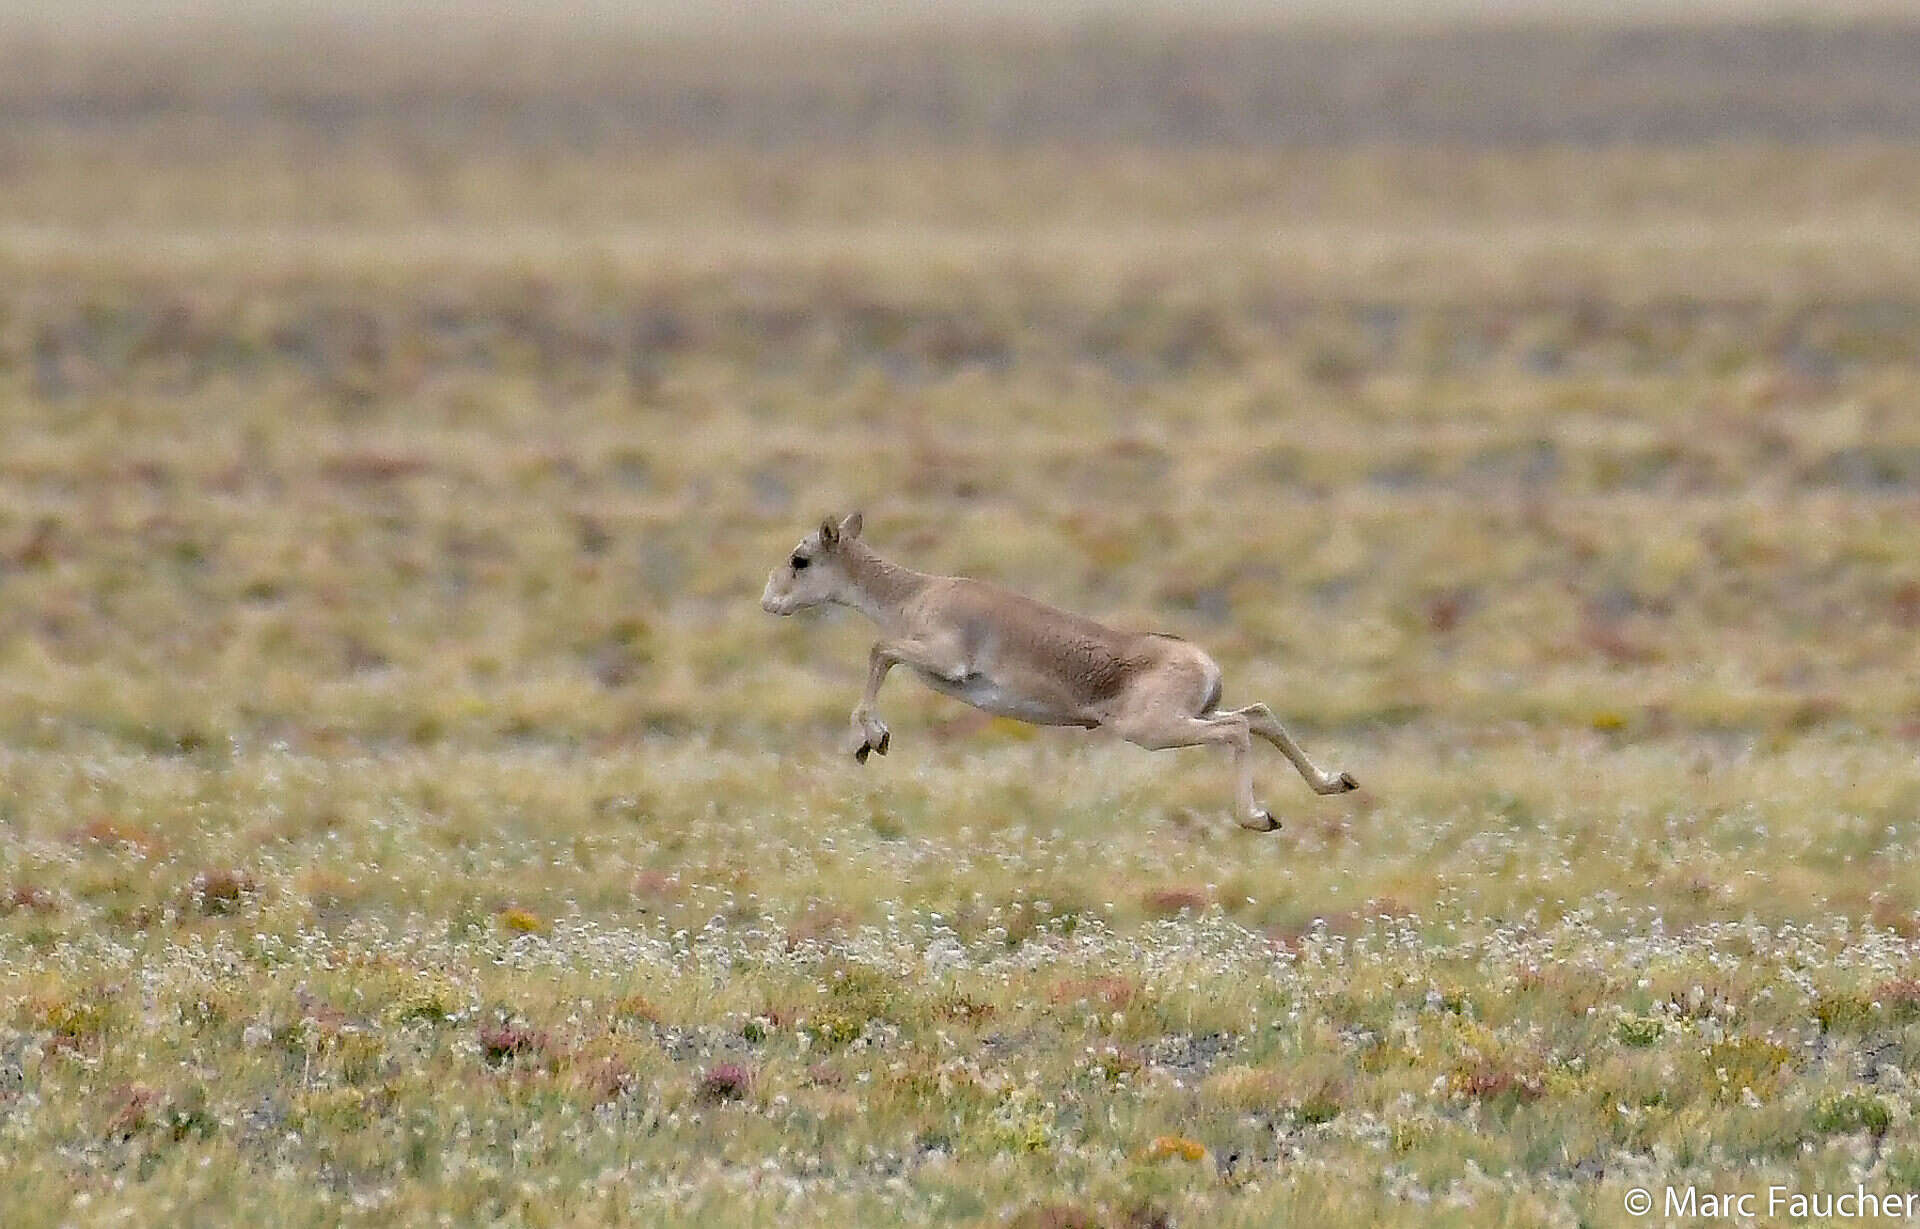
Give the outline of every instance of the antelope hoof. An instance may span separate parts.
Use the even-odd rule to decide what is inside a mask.
[[[1264,809],[1256,809],[1247,819],[1240,821],[1242,827],[1259,832],[1271,832],[1279,830],[1282,825],[1271,813]]]
[[[853,738],[853,754],[859,763],[864,764],[872,752],[877,752],[883,756],[887,754],[890,738],[890,731],[887,726],[876,718],[867,718],[859,721],[855,728]]]
[[[1350,773],[1342,772],[1335,777],[1330,778],[1327,784],[1316,788],[1316,792],[1323,795],[1351,792],[1359,788],[1357,781]]]

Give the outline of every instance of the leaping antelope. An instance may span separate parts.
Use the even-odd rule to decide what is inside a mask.
[[[893,665],[907,665],[929,687],[984,711],[1034,724],[1112,729],[1124,739],[1151,750],[1216,743],[1231,750],[1236,780],[1236,819],[1243,827],[1270,832],[1281,826],[1253,796],[1250,740],[1256,735],[1280,749],[1318,795],[1356,790],[1354,777],[1317,768],[1264,703],[1220,711],[1222,672],[1200,648],[1171,635],[1119,631],[980,580],[923,574],[884,560],[860,540],[863,518],[857,511],[836,525],[829,519],[795,546],[786,561],[771,572],[761,600],[763,610],[783,616],[826,603],[853,607],[880,625],[864,694],[852,712],[848,748],[863,765],[871,752],[888,754],[889,727],[873,712],[879,690]]]

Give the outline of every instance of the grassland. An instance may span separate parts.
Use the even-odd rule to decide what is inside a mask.
[[[214,39],[0,34],[0,616],[0,1220],[12,1225],[193,1224],[1625,1224],[1628,1189],[1920,1191],[1920,771],[1920,163],[1910,28],[1889,23],[1405,33],[1077,28],[1027,43],[1000,29],[710,44],[463,31],[437,59],[403,38],[308,31],[327,54],[210,55],[289,43],[254,27]],[[1282,834],[1233,830],[1220,762],[994,722],[896,679],[883,697],[893,754],[860,768],[836,753],[868,643],[853,617],[772,620],[754,602],[766,572],[820,514],[861,505],[874,544],[921,567],[991,576],[1077,610],[1194,637],[1364,793],[1315,800],[1274,756],[1259,778]],[[1404,106],[1354,93],[1357,65],[1395,68]],[[1136,81],[1095,123],[1076,80]],[[1298,68],[1261,95],[1263,49]],[[1645,89],[1582,87],[1639,64]]]

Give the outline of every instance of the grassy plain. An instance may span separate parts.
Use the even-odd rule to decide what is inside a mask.
[[[5,1224],[1218,1224],[1624,1224],[1627,1190],[1920,1190],[1920,870],[1920,139],[1898,26],[1258,35],[1300,68],[1269,98],[1244,37],[1094,26],[1037,54],[1006,34],[905,33],[725,55],[634,44],[631,82],[605,40],[463,38],[444,59],[337,32],[326,56],[210,56],[205,41],[9,41],[0,89],[0,1196]],[[988,720],[897,679],[883,696],[893,753],[859,768],[836,753],[867,645],[853,617],[772,620],[754,602],[766,571],[820,514],[859,505],[875,545],[921,567],[990,576],[1066,606],[1200,640],[1227,666],[1229,702],[1265,699],[1363,794],[1314,800],[1275,755],[1260,772],[1278,836],[1231,829],[1221,763]],[[1127,104],[1090,121],[1074,76],[1141,82]],[[1767,111],[1840,57],[1845,97]],[[1304,134],[1232,120],[1265,106],[1321,116]],[[1643,90],[1558,90],[1638,62]]]

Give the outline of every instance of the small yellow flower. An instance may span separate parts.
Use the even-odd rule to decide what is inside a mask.
[[[1173,1135],[1155,1137],[1146,1152],[1148,1160],[1159,1160],[1174,1157],[1191,1162],[1199,1162],[1206,1158],[1207,1150],[1201,1143],[1188,1137]]]
[[[498,916],[500,924],[508,930],[522,934],[541,933],[547,928],[545,922],[535,914],[523,908],[514,907],[502,910]]]

